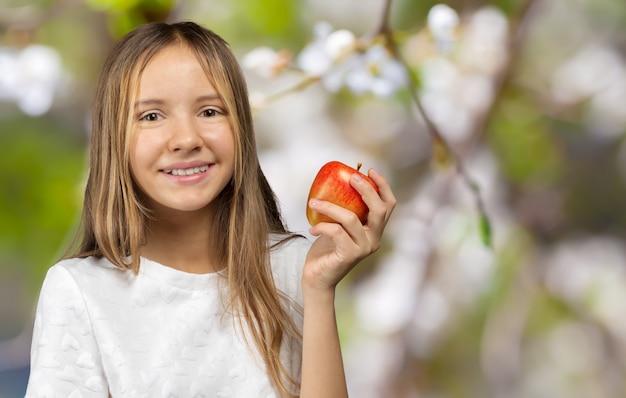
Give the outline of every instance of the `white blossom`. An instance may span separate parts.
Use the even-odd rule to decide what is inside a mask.
[[[273,77],[288,67],[292,59],[286,51],[277,51],[269,47],[264,46],[253,49],[242,58],[242,65],[244,68],[252,71],[264,78],[269,78]]]
[[[333,32],[327,37],[324,44],[325,46],[325,50],[332,60],[337,61],[355,50],[357,42],[355,35],[350,30],[342,29]]]
[[[313,76],[321,76],[330,70],[332,66],[332,60],[326,51],[324,44],[320,42],[312,42],[305,47],[300,53],[297,59],[297,65],[306,73]]]
[[[362,53],[355,53],[343,63],[324,77],[321,82],[329,91],[336,92],[344,86],[354,94],[359,95],[370,93],[380,97],[389,97],[408,83],[408,77],[404,68],[399,61],[392,57],[383,45],[374,45]]]
[[[314,28],[314,40],[306,46],[300,53],[297,59],[298,66],[304,71],[310,75],[315,76],[321,76],[328,72],[340,60],[346,57],[356,49],[357,39],[353,33],[344,29],[335,31],[331,25],[326,22],[318,22]]]
[[[295,66],[308,76],[319,78],[324,88],[332,92],[336,92],[345,87],[354,94],[359,95],[369,93],[381,97],[390,97],[399,89],[407,83],[408,76],[402,64],[392,57],[385,47],[379,44],[374,44],[364,50],[360,50],[358,40],[354,33],[345,29],[336,30],[326,22],[319,22],[314,27],[314,40],[305,46],[295,59]],[[259,75],[267,78],[272,77],[286,68],[288,63],[283,54],[267,47],[259,47],[248,53],[241,62],[244,68],[255,71]]]
[[[428,26],[432,34],[439,49],[443,53],[448,53],[453,49],[455,36],[455,31],[459,25],[460,19],[456,11],[450,7],[444,4],[437,4],[430,9],[427,19]]]

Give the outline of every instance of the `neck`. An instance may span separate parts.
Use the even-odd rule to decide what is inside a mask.
[[[148,223],[146,244],[142,247],[141,255],[149,259],[173,268],[192,273],[208,273],[218,271],[213,261],[209,243],[212,217],[207,211],[202,213],[192,212],[190,213],[180,213],[169,215],[155,215],[155,219]]]

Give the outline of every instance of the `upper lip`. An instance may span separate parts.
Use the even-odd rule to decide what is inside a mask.
[[[210,162],[202,161],[193,161],[189,162],[181,162],[172,164],[165,167],[160,170],[163,171],[169,171],[177,169],[186,169],[205,166],[209,166],[213,163]]]

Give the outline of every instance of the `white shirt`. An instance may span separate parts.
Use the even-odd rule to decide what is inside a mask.
[[[115,267],[106,259],[89,258],[62,260],[49,269],[43,284],[37,309],[31,353],[31,372],[26,397],[151,397],[276,397],[262,360],[256,353],[253,341],[247,343],[232,316],[224,314],[220,286],[226,286],[226,280],[220,273],[190,274],[142,258],[138,275]],[[277,288],[297,303],[289,306],[289,311],[301,331],[302,317],[300,310],[302,304],[301,281],[302,269],[310,244],[306,239],[296,238],[280,246],[271,253],[272,270]],[[281,353],[282,362],[299,378],[301,362],[301,347],[294,343],[286,345]]]

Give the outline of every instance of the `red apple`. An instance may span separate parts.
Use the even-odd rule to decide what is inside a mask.
[[[350,179],[352,175],[356,173],[371,184],[374,189],[378,192],[378,187],[370,178],[359,171],[361,164],[359,163],[356,169],[337,161],[332,161],[322,166],[314,180],[309,193],[306,212],[309,223],[313,226],[321,222],[338,222],[327,216],[319,213],[313,210],[308,206],[308,202],[312,199],[324,200],[345,208],[355,213],[363,225],[367,222],[368,209],[369,210],[358,191],[350,185]]]

